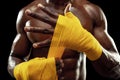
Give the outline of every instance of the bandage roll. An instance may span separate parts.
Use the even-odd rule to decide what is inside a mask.
[[[17,65],[16,66],[14,70],[14,75],[16,79],[17,80],[57,80],[56,67],[55,63],[55,59],[53,58],[46,58],[48,59],[44,58],[36,58],[32,59],[26,62],[21,63]]]

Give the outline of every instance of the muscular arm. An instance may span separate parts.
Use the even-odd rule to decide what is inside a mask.
[[[92,19],[94,24],[93,25],[91,33],[92,33],[94,37],[90,37],[93,38],[95,37],[100,44],[101,44],[100,49],[102,46],[102,55],[99,57],[100,58],[94,61],[92,61],[94,68],[95,66],[96,71],[100,73],[103,76],[116,79],[120,77],[119,71],[120,71],[119,69],[118,71],[120,64],[119,66],[120,61],[120,57],[119,52],[118,52],[115,44],[113,40],[110,36],[107,31],[107,22],[104,14],[102,10],[99,8],[93,5],[84,5],[87,7],[85,7],[89,15],[89,17],[90,15]],[[38,15],[34,13],[30,13],[29,15],[40,20],[43,19],[48,23],[51,24],[50,22],[55,22],[49,18],[47,18],[47,20],[43,18],[43,16]],[[94,48],[95,44],[93,44],[89,46],[89,49],[92,45]],[[75,41],[75,40],[71,40],[70,44],[71,43],[73,42],[71,41]],[[92,57],[94,54],[92,54],[92,51],[91,53]],[[88,38],[87,36],[84,37]],[[84,47],[84,45],[81,46]],[[87,41],[90,42],[92,41]],[[90,35],[89,33],[88,35]],[[85,42],[84,40],[83,42]],[[86,43],[85,45],[87,45]],[[68,45],[67,47],[69,47]],[[91,51],[93,50],[89,50]],[[32,15],[33,14],[35,15]],[[64,17],[63,18],[64,20]],[[66,28],[66,25],[65,26]],[[41,30],[40,31],[41,33]]]
[[[13,70],[16,65],[24,61],[24,58],[29,54],[30,46],[29,48],[30,43],[28,39],[27,38],[25,31],[24,33],[24,28],[26,20],[25,18],[24,11],[25,10],[21,10],[18,15],[18,16],[16,24],[17,34],[14,40],[11,48],[11,52],[9,56],[8,63],[8,69],[9,73],[13,76]]]
[[[10,55],[9,54],[8,65],[8,70],[10,74],[14,77],[16,76],[13,75],[13,71],[16,72],[14,70],[17,64],[19,64],[26,61],[25,59],[29,54],[30,50],[32,46],[31,42],[28,40],[26,33],[24,30],[24,27],[28,18],[29,17],[24,14],[25,10],[21,10],[18,15],[16,27],[17,31],[17,34],[13,42]],[[55,63],[58,76],[61,72],[60,71],[60,70],[62,66],[62,64],[61,60],[60,60],[57,58],[55,58]],[[21,69],[21,73],[23,71],[24,73],[24,70],[22,70]],[[24,69],[24,67],[22,68]],[[44,45],[44,42],[43,43]],[[34,72],[33,73],[34,75]]]
[[[92,62],[94,67],[98,73],[99,73],[103,76],[115,79],[119,78],[120,76],[119,72],[120,68],[119,69],[120,65],[120,56],[114,41],[108,33],[107,28],[107,23],[106,18],[103,12],[100,8],[97,7],[97,9],[93,9],[93,12],[94,10],[93,15],[94,13],[95,27],[93,29],[93,34],[98,41],[99,41],[102,46],[103,50],[103,52],[101,56],[98,60]],[[92,9],[90,10],[88,11],[92,11]]]

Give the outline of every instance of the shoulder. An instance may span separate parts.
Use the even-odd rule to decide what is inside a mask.
[[[23,22],[24,22],[30,18],[31,17],[28,17],[25,13],[26,10],[28,9],[35,10],[38,3],[44,3],[43,0],[34,0],[34,1],[30,3],[24,7],[18,12],[17,21],[18,23],[22,21]]]
[[[35,3],[35,1],[34,1],[29,4],[25,6],[19,10],[17,18],[17,22],[22,21],[20,20],[24,21],[24,19],[27,19],[27,15],[25,13],[26,9],[29,9],[33,7]]]
[[[26,22],[31,18],[29,17],[25,14],[25,12],[27,9],[31,9],[34,8],[35,4],[38,4],[36,3],[38,2],[34,1],[32,2],[19,10],[17,17],[16,23],[16,27],[18,32],[23,32],[24,30],[24,29]]]
[[[100,6],[97,5],[89,2],[86,4],[84,4],[84,7],[90,16],[94,18],[99,18],[104,15],[104,13]]]
[[[25,11],[28,9],[33,10],[33,11],[37,9],[37,7],[38,3],[45,4],[45,1],[43,0],[34,0],[34,1],[30,3],[21,9],[18,13],[16,24],[17,30],[18,32],[23,33],[24,29],[25,26],[27,21],[33,19],[33,18],[25,14]]]
[[[105,24],[103,25],[102,26],[105,28],[107,24],[107,20],[104,12],[101,7],[97,5],[90,2],[89,2],[85,4],[84,3],[84,7],[87,12],[97,26],[101,26],[102,25],[100,24]]]

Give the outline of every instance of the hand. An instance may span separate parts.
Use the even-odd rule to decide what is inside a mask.
[[[37,9],[33,10],[27,9],[25,13],[29,16],[41,21],[45,22],[46,23],[51,25],[51,28],[43,27],[37,27],[33,26],[35,27],[30,26],[29,28],[29,26],[25,26],[24,29],[26,32],[42,33],[45,34],[53,34],[55,25],[56,25],[56,23],[58,16],[58,12],[57,14],[54,10],[52,11],[47,7],[43,6],[42,4],[38,4]],[[50,44],[51,40],[51,38],[50,38],[48,39],[47,39],[41,42],[37,42],[33,44],[34,49],[35,48],[38,48],[42,46],[46,46]],[[41,9],[42,13],[40,13],[40,11]]]
[[[38,4],[37,7],[37,9],[33,10],[28,9],[24,12],[29,16],[39,20],[49,24],[53,27],[55,27],[58,17],[58,13],[55,12],[55,10],[50,11],[52,10],[48,7],[46,6],[41,5],[43,4]],[[41,13],[38,11],[43,11]]]
[[[26,32],[42,33],[45,34],[53,34],[54,30],[54,28],[56,24],[58,17],[58,13],[54,10],[51,11],[48,7],[43,6],[42,4],[38,4],[37,9],[35,10],[34,11],[29,9],[26,10],[26,14],[29,16],[39,20],[47,23],[51,25],[52,27],[53,28],[48,28],[34,27],[30,26],[32,27],[27,27],[27,26],[24,28]],[[33,44],[34,49],[35,48],[38,48],[42,46],[46,46],[46,45],[50,44],[51,40],[52,39],[49,39],[45,40],[41,42],[37,42]],[[71,7],[71,4],[67,5],[64,11],[64,13],[68,12],[70,7]],[[40,10],[44,13],[40,13],[36,11],[37,10]],[[47,15],[44,15],[45,14]]]

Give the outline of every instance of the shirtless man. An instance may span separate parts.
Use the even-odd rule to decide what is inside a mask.
[[[101,45],[102,47],[102,53],[99,58],[90,61],[92,62],[94,67],[99,74],[105,77],[116,79],[120,78],[120,73],[119,75],[120,67],[120,58],[119,53],[114,42],[107,32],[107,22],[104,14],[102,10],[96,5],[86,0],[39,0],[35,0],[30,4],[25,7],[20,11],[18,15],[16,28],[17,30],[17,34],[13,42],[10,55],[8,61],[8,70],[11,75],[14,76],[14,74],[13,74],[15,66],[26,61],[28,61],[37,57],[47,57],[50,45],[50,40],[52,36],[56,22],[58,18],[58,14],[62,14],[62,15],[68,11],[72,12],[72,13],[80,19],[82,26],[94,36]],[[66,48],[63,54],[61,59],[55,58],[56,62],[56,69],[58,73],[58,79],[61,80],[86,80],[86,56],[85,54],[72,49]],[[65,7],[70,3],[73,5],[67,7],[69,7],[70,8]],[[38,3],[40,3],[39,6],[38,5],[37,7]]]

